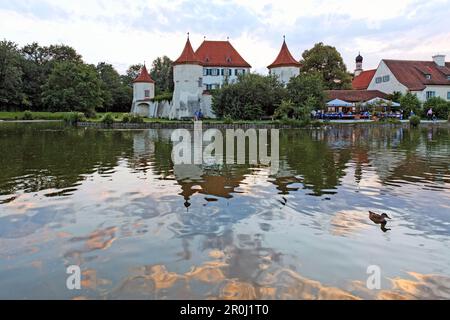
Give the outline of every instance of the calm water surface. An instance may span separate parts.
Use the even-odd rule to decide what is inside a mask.
[[[174,166],[171,160],[170,130],[145,130],[125,131],[68,129],[59,124],[4,124],[0,125],[0,298],[36,299],[272,299],[361,298],[368,299],[417,298],[450,299],[450,127],[411,129],[394,126],[349,126],[319,130],[293,130],[280,132],[280,171],[274,176],[263,166],[228,165],[220,167]],[[66,290],[66,268],[70,265],[80,265],[83,272],[82,291]],[[367,269],[371,265],[380,266],[382,274],[381,290],[366,289]],[[368,219],[368,210],[388,213],[393,217],[387,233]]]

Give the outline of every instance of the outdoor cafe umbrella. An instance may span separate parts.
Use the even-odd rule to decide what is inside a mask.
[[[338,99],[334,99],[326,104],[327,107],[352,107],[353,105],[354,104]]]
[[[363,104],[365,106],[386,106],[395,107],[399,107],[402,106],[398,103],[388,100],[381,98],[374,98],[370,100]]]

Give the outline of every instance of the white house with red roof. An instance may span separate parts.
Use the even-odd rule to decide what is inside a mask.
[[[299,75],[300,73],[301,64],[294,58],[290,52],[286,43],[285,37],[280,51],[274,62],[268,66],[269,73],[278,77],[279,81],[285,85],[289,82],[291,78]]]
[[[437,55],[432,57],[433,61],[418,61],[396,60],[389,60],[385,59],[381,61],[368,87],[369,90],[378,90],[390,94],[397,91],[404,93],[409,92],[413,93],[423,102],[433,97],[440,97],[446,100],[450,101],[450,63],[445,62],[445,55]]]
[[[445,62],[445,55],[439,55],[433,56],[431,61],[421,61],[395,60],[383,59],[380,63],[377,69],[371,70],[363,71],[362,66],[362,57],[359,55],[356,60],[357,66],[352,84],[354,90],[377,90],[387,94],[391,94],[395,92],[400,92],[404,94],[408,92],[414,93],[423,102],[433,97],[440,97],[446,100],[450,101],[450,63]]]

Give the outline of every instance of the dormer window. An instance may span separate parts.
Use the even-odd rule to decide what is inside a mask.
[[[229,57],[225,60],[229,63],[231,63],[232,60],[231,57]]]
[[[431,78],[431,74],[426,74],[425,77],[427,80],[431,80],[432,76]]]
[[[205,62],[209,62],[210,59],[207,57],[206,56]]]

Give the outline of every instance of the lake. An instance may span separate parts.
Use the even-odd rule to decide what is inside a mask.
[[[345,125],[321,129],[280,131],[279,172],[273,173],[263,165],[174,165],[171,159],[171,130],[101,130],[65,127],[57,123],[24,124],[0,123],[0,299],[450,299],[450,126],[413,128],[389,125]],[[68,290],[66,268],[72,265],[80,266],[82,290]],[[384,230],[369,219],[369,210],[392,217]],[[380,271],[380,288],[369,288],[366,283],[372,269]]]

